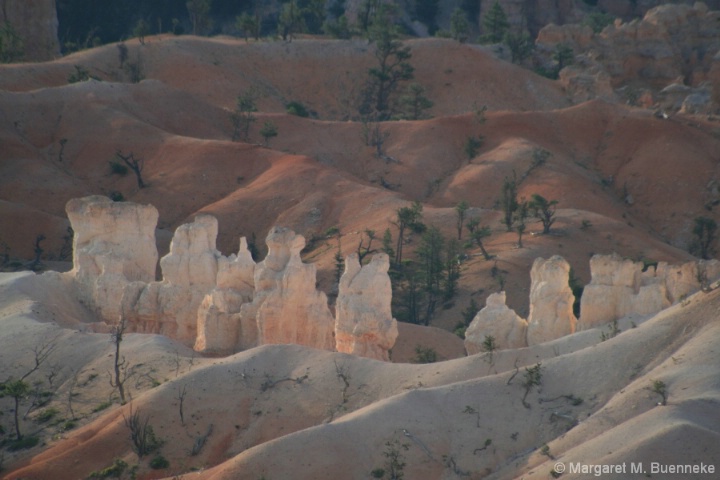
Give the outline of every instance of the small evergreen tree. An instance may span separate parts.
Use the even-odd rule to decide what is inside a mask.
[[[401,117],[410,120],[418,120],[424,118],[424,111],[430,109],[434,103],[425,96],[425,89],[418,83],[414,82],[409,84],[404,94],[399,99],[400,109],[402,113]]]
[[[261,130],[260,131],[261,136],[264,138],[266,146],[269,146],[269,139],[278,136],[278,129],[275,123],[271,121],[265,121]]]
[[[543,234],[548,234],[552,225],[555,221],[556,206],[559,202],[556,200],[549,201],[540,195],[538,194],[533,194],[529,206],[536,218],[540,219],[543,225]]]
[[[455,210],[457,217],[456,226],[458,234],[457,240],[461,240],[462,236],[462,231],[465,223],[467,212],[469,206],[466,201],[462,200],[455,206]]]
[[[520,63],[524,60],[529,57],[534,49],[535,45],[531,37],[524,31],[515,33],[511,32],[506,33],[503,40],[510,50],[511,54],[511,61],[514,63]]]
[[[452,38],[461,43],[463,43],[467,41],[469,35],[470,25],[465,11],[458,7],[452,12],[450,20],[450,34]]]
[[[517,183],[514,171],[512,178],[506,176],[503,183],[501,190],[500,204],[503,211],[504,216],[502,221],[506,226],[508,233],[512,230],[515,219],[515,213],[519,205],[517,198]]]
[[[496,0],[483,19],[483,25],[485,32],[482,38],[487,43],[501,43],[509,27],[507,15],[497,0]]]
[[[483,240],[491,235],[491,230],[489,226],[479,227],[479,219],[472,219],[467,223],[467,228],[470,233],[471,239],[477,244],[481,251],[485,260],[490,260],[492,257],[487,251],[484,246]]]
[[[695,241],[691,247],[691,253],[698,255],[701,259],[710,259],[714,253],[713,243],[715,242],[717,227],[717,223],[711,218],[701,216],[694,219],[695,223],[692,232],[695,237]]]
[[[254,113],[258,111],[255,102],[257,94],[251,89],[237,96],[236,109],[231,115],[231,119],[233,126],[233,131],[232,140],[237,141],[242,133],[243,141],[249,141],[249,131],[251,126],[256,120]]]

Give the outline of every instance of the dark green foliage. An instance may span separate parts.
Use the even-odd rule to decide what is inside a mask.
[[[535,47],[534,42],[530,35],[523,31],[524,32],[507,32],[504,37],[503,41],[507,45],[511,52],[511,61],[514,63],[520,63],[531,55]]]
[[[436,18],[439,7],[439,0],[416,0],[415,5],[415,12],[418,19],[419,20],[428,27],[428,31],[430,35],[433,35],[437,28]]]
[[[460,8],[456,8],[452,13],[450,20],[450,36],[458,42],[463,43],[467,41],[470,29],[470,23],[468,20],[466,12]]]
[[[121,478],[126,469],[127,469],[128,465],[124,460],[120,459],[116,459],[112,465],[102,470],[96,471],[91,473],[87,478],[87,480],[94,479]]]
[[[481,2],[478,0],[462,0],[460,8],[466,13],[469,20],[471,24],[478,25],[479,16],[480,12],[480,6]]]
[[[256,101],[257,95],[254,90],[250,89],[238,95],[235,110],[231,115],[231,120],[233,127],[232,141],[237,141],[241,135],[244,141],[249,141],[249,132],[251,125],[257,120],[253,112],[257,112]]]
[[[543,227],[543,234],[548,234],[552,225],[556,221],[555,214],[558,201],[556,200],[549,201],[540,195],[538,194],[533,194],[529,207],[532,211],[534,216],[542,221]]]
[[[399,99],[400,118],[410,120],[418,120],[426,117],[424,112],[433,106],[433,102],[425,96],[425,89],[419,84],[415,82],[409,84],[404,94]]]
[[[301,33],[307,30],[307,26],[304,20],[303,12],[299,5],[297,0],[290,0],[282,5],[278,21],[278,31],[284,40],[291,41],[296,33]]]
[[[392,237],[389,227],[384,231],[382,242],[383,246],[382,248],[383,252],[387,254],[391,260],[394,258],[395,252],[392,246]]]
[[[416,355],[414,361],[415,363],[424,364],[433,363],[437,362],[437,352],[431,347],[425,347],[418,344],[415,348]]]
[[[113,190],[108,195],[111,200],[115,202],[121,202],[125,200],[124,196],[121,192]]]
[[[169,467],[169,462],[166,458],[159,454],[158,454],[150,460],[149,465],[151,468],[156,470],[159,469],[164,469]]]
[[[465,223],[467,212],[469,206],[466,201],[462,200],[455,206],[455,210],[457,218],[456,225],[458,235],[457,239],[461,241],[462,235],[462,231]]]
[[[249,13],[245,12],[241,15],[236,17],[236,28],[243,33],[243,35],[246,41],[247,41],[251,35],[253,38],[258,39],[260,35],[260,20],[257,16],[248,14]]]
[[[39,423],[43,423],[47,422],[58,415],[61,412],[57,409],[51,407],[40,412],[37,416],[35,420]]]
[[[509,27],[509,24],[507,16],[503,9],[497,0],[496,0],[490,9],[485,15],[482,21],[484,30],[484,34],[482,40],[486,43],[501,43]]]
[[[577,319],[580,317],[580,312],[581,298],[584,290],[584,286],[580,282],[575,276],[573,268],[571,267],[569,272],[569,276],[568,283],[571,289],[574,296],[573,309],[573,313]]]
[[[515,172],[513,172],[513,177],[511,178],[506,176],[501,189],[500,204],[504,215],[502,221],[506,226],[508,232],[512,230],[515,219],[514,215],[519,206],[517,195],[517,182]]]
[[[493,257],[486,251],[483,240],[491,235],[491,230],[489,226],[480,226],[479,219],[476,218],[469,221],[467,225],[467,228],[470,233],[470,237],[477,245],[481,250],[482,253],[485,260],[489,260]]]
[[[344,14],[335,19],[329,19],[324,22],[322,28],[324,33],[329,36],[340,39],[350,39],[352,35],[352,31],[347,18]]]
[[[186,6],[192,26],[192,33],[195,35],[202,35],[208,33],[212,23],[209,14],[212,0],[186,0]]]
[[[421,242],[416,251],[423,281],[423,288],[426,294],[426,303],[423,323],[427,326],[436,308],[437,301],[442,289],[442,283],[445,267],[442,255],[444,247],[445,241],[440,231],[436,227],[430,226],[422,236]]]
[[[558,74],[564,67],[573,63],[574,57],[574,52],[572,48],[568,45],[560,43],[556,47],[553,54],[553,58],[557,64],[556,69]]]
[[[361,97],[359,113],[365,116],[370,116],[380,121],[391,119],[394,108],[394,98],[401,84],[412,79],[414,70],[409,61],[411,57],[410,47],[404,46],[399,39],[400,32],[397,26],[393,23],[389,9],[384,5],[379,11],[368,30],[368,38],[375,46],[374,56],[377,62],[375,66],[368,70],[368,79]]]
[[[404,235],[407,229],[409,228],[414,231],[421,231],[425,228],[422,222],[422,204],[416,201],[410,207],[402,207],[396,211],[397,219],[394,223],[399,229],[395,253],[395,266],[399,267],[402,261],[402,251],[404,240]]]
[[[286,113],[304,118],[309,117],[309,113],[306,107],[301,102],[295,101],[291,101],[286,104]]]
[[[537,363],[534,367],[526,367],[525,372],[523,376],[523,381],[522,386],[526,389],[522,400],[523,405],[527,408],[530,408],[530,404],[526,403],[526,399],[529,393],[534,386],[540,386],[542,379],[542,368],[541,363]]]
[[[125,425],[129,430],[134,451],[140,458],[155,451],[161,446],[162,442],[155,436],[153,428],[149,424],[150,416],[141,417],[139,409],[133,412],[131,408],[129,416],[125,417],[123,414]]]
[[[141,18],[137,22],[135,27],[133,33],[138,39],[141,45],[145,45],[145,38],[150,32],[149,27],[145,20]]]
[[[278,128],[274,122],[270,121],[265,121],[260,131],[261,136],[265,139],[265,145],[268,146],[269,144],[269,139],[278,136]]]
[[[459,322],[455,325],[454,333],[461,338],[465,338],[465,331],[472,321],[477,313],[480,309],[475,299],[471,299],[470,303],[461,313],[463,320]]]
[[[25,436],[21,438],[7,443],[7,450],[12,452],[27,449],[34,447],[39,444],[40,440],[37,436]]]
[[[480,135],[475,136],[468,136],[464,145],[464,151],[470,161],[477,155],[479,150],[482,146],[484,142],[484,137]]]
[[[710,259],[715,252],[714,245],[716,238],[717,224],[714,219],[701,216],[695,218],[692,232],[695,238],[690,247],[690,252],[698,256],[703,259]]]
[[[73,83],[77,83],[92,80],[90,79],[96,80],[100,80],[96,77],[90,75],[89,71],[82,66],[78,65],[74,65],[75,71],[68,76],[68,83],[72,84]]]
[[[614,17],[610,14],[599,12],[593,12],[588,15],[582,20],[582,24],[590,26],[594,33],[600,33],[606,26],[611,25],[614,21]]]
[[[653,383],[652,390],[655,393],[661,396],[662,402],[661,400],[661,405],[667,405],[667,386],[663,381],[659,380],[655,380]]]
[[[22,39],[17,34],[14,28],[10,23],[6,21],[0,27],[0,63],[12,63],[21,60],[24,54]]]
[[[129,171],[127,166],[117,161],[110,161],[109,164],[110,164],[111,174],[113,174],[123,176],[127,175]]]

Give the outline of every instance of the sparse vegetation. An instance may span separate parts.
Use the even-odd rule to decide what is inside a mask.
[[[428,347],[417,345],[415,348],[416,355],[414,361],[416,363],[423,364],[434,363],[438,360],[437,356],[437,352],[432,347]]]
[[[471,160],[476,157],[479,150],[482,146],[484,142],[484,137],[479,135],[475,136],[468,136],[464,145],[464,151],[468,159]]]
[[[406,466],[405,458],[402,452],[409,450],[409,444],[400,443],[397,439],[385,443],[386,448],[383,454],[385,461],[382,468],[376,468],[371,471],[371,476],[378,479],[401,480],[404,478],[404,469]]]
[[[710,259],[714,253],[714,245],[716,238],[717,224],[714,219],[701,216],[695,218],[692,232],[694,236],[693,242],[691,243],[690,252],[703,259]]]
[[[500,205],[504,215],[502,222],[506,227],[508,232],[512,231],[515,220],[515,213],[519,206],[517,195],[517,182],[515,173],[513,170],[513,178],[505,177],[501,188]]]
[[[141,158],[136,158],[133,152],[131,152],[128,154],[123,154],[122,150],[118,150],[116,153],[116,157],[120,160],[135,174],[137,182],[138,188],[142,189],[146,187],[146,185],[142,177],[142,172],[144,168],[144,160]]]
[[[278,129],[275,123],[271,121],[265,121],[260,131],[261,136],[265,139],[265,146],[269,146],[269,139],[278,136]]]
[[[494,360],[493,356],[497,348],[496,340],[494,336],[490,335],[485,335],[481,346],[482,350],[488,354],[488,363],[493,364]]]
[[[233,127],[232,141],[238,141],[241,137],[246,143],[249,139],[250,128],[257,118],[254,114],[257,110],[256,102],[257,98],[257,93],[252,88],[238,95],[235,110],[231,115],[231,120]]]
[[[133,448],[139,458],[156,451],[160,447],[162,443],[155,435],[153,428],[149,423],[150,416],[141,416],[139,409],[134,411],[130,408],[128,416],[123,415],[124,423],[130,432],[130,436]]]
[[[533,387],[541,386],[542,376],[542,368],[541,363],[537,363],[534,367],[526,367],[525,372],[523,376],[523,380],[522,385],[525,390],[522,400],[523,405],[527,408],[530,408],[530,406],[526,401],[528,395]]]
[[[655,380],[652,384],[652,391],[661,397],[660,405],[667,405],[667,386],[663,381],[659,380]]]
[[[556,200],[548,200],[538,194],[533,194],[529,207],[532,211],[534,216],[542,222],[543,228],[542,234],[549,234],[551,227],[555,221],[556,206],[559,202]]]

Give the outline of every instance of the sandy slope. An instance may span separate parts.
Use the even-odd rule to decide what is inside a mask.
[[[102,378],[110,366],[110,347],[106,334],[82,333],[91,325],[82,320],[54,319],[72,329],[60,330],[51,323],[37,323],[36,318],[46,318],[48,304],[70,313],[74,309],[54,275],[26,276],[15,282],[4,276],[2,301],[2,355],[28,365],[27,345],[59,334],[55,356],[64,365],[57,406],[67,416],[66,396],[72,377],[65,372],[79,372],[74,406],[86,427],[54,436],[42,450],[11,458],[7,479],[82,478],[120,458],[140,466],[140,478],[158,478],[201,468],[183,478],[367,478],[372,469],[385,467],[386,442],[400,442],[407,477],[420,478],[546,478],[555,461],[592,463],[627,462],[710,463],[717,458],[718,357],[720,292],[700,293],[646,321],[621,322],[621,335],[601,343],[599,330],[586,331],[536,347],[467,357],[428,365],[393,364],[295,346],[264,346],[221,359],[193,359],[186,350],[161,336],[131,335],[123,346],[126,356],[140,368],[131,404],[99,416],[89,411],[111,393]],[[171,462],[168,470],[153,472],[147,468],[147,459],[136,460],[123,419],[131,408],[149,416],[156,435],[165,441],[160,452]],[[522,405],[524,366],[542,363],[542,385],[528,393],[528,409]],[[658,406],[659,396],[650,390],[655,379],[667,384],[668,405]],[[200,454],[190,455],[195,441],[212,429]],[[26,421],[23,428],[44,430],[46,435],[54,428]],[[547,443],[552,460],[538,451]]]

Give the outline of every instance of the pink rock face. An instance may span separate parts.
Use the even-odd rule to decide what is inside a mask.
[[[389,259],[385,253],[375,254],[369,264],[361,267],[357,254],[352,254],[345,258],[345,270],[340,280],[338,297],[336,304],[335,337],[337,351],[385,361],[389,360],[389,351],[394,345],[398,335],[397,323],[391,314],[392,291],[391,281],[388,275]]]
[[[527,344],[532,345],[541,343],[574,333],[577,321],[573,313],[574,296],[568,283],[570,266],[562,257],[556,255],[547,260],[538,257],[534,262],[531,270],[530,311],[528,319]]]
[[[669,265],[665,262],[660,262],[656,268],[651,267],[642,273],[643,264],[614,255],[594,255],[590,262],[591,282],[585,287],[581,301],[581,311],[579,328],[586,329],[600,326],[621,318],[633,315],[653,315],[703,288],[701,281],[708,285],[720,276],[720,263],[715,260],[691,262],[678,265]]]
[[[495,347],[500,350],[527,347],[526,337],[528,324],[526,320],[520,317],[506,305],[506,296],[504,292],[494,293],[487,298],[485,307],[477,313],[465,332],[465,348],[469,355],[480,353],[484,351],[482,346],[485,341],[486,336],[492,336],[495,340]]]
[[[75,278],[80,299],[100,316],[100,320],[115,323],[119,320],[121,294],[128,283],[134,281],[149,282],[154,280],[158,254],[155,241],[155,229],[159,213],[153,206],[122,202],[114,202],[103,196],[91,196],[69,201],[65,207],[74,232],[73,247],[73,269],[67,274]]]
[[[207,215],[198,215],[193,223],[182,225],[176,231],[170,246],[170,252],[160,260],[163,277],[162,282],[151,282],[139,291],[129,291],[123,301],[124,310],[129,317],[129,323],[135,331],[163,334],[181,341],[190,346],[196,343],[198,310],[206,295],[215,288],[217,280],[218,260],[221,256],[215,247],[218,225],[214,217]]]
[[[267,235],[268,254],[264,261],[258,264],[255,269],[255,291],[253,303],[241,306],[241,329],[248,334],[240,342],[245,345],[282,344],[298,344],[326,350],[334,350],[334,321],[328,307],[326,295],[316,289],[316,267],[311,264],[304,264],[300,258],[300,252],[305,244],[304,238],[288,229],[275,226]],[[254,319],[257,330],[257,340],[251,339],[251,324]]]
[[[254,288],[254,276],[255,264],[247,247],[247,242],[244,236],[240,241],[240,247],[237,255],[218,258],[217,287],[205,296],[198,310],[197,317],[197,336],[194,349],[203,353],[226,354],[233,353],[242,347],[241,339],[248,337],[248,332],[243,331],[240,312],[242,305],[252,301]],[[256,337],[256,327],[252,324],[252,330],[249,335],[252,339]]]

